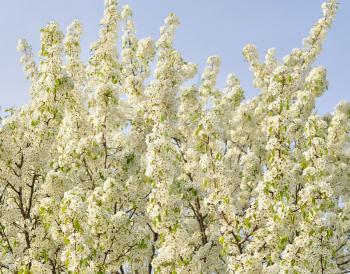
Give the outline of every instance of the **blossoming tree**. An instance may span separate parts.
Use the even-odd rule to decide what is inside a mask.
[[[327,88],[326,68],[312,66],[320,51],[327,32],[333,20],[338,4],[336,0],[330,0],[322,5],[323,16],[312,28],[301,49],[295,49],[280,61],[275,58],[274,49],[268,50],[262,63],[254,45],[247,45],[242,51],[254,76],[254,84],[262,92],[251,100],[244,100],[244,92],[235,74],[228,75],[226,87],[222,90],[216,89],[216,78],[219,73],[220,57],[210,56],[199,85],[186,86],[185,82],[197,75],[196,65],[185,60],[172,44],[179,20],[173,13],[168,16],[157,41],[147,38],[139,40],[136,36],[130,7],[117,8],[117,0],[105,0],[105,11],[98,40],[91,45],[91,57],[86,65],[79,59],[82,27],[78,20],[72,23],[64,35],[56,23],[50,23],[41,30],[40,64],[34,62],[29,44],[24,40],[19,41],[18,48],[23,54],[21,59],[27,77],[31,82],[31,102],[5,117],[0,132],[0,273],[300,273],[350,273],[350,166],[349,133],[350,104],[341,102],[331,115],[320,116],[314,113],[315,101]],[[123,29],[121,54],[117,53],[118,31],[120,24]]]

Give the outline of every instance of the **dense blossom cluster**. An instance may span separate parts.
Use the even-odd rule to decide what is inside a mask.
[[[41,30],[40,65],[34,62],[30,46],[25,40],[20,40],[18,48],[27,78],[31,81],[31,99],[28,104],[8,115],[0,130],[0,273],[252,273],[350,273],[350,165],[349,133],[350,103],[340,103],[333,114],[321,116],[314,113],[315,101],[327,88],[326,68],[312,66],[334,18],[338,2],[330,0],[322,5],[323,16],[312,28],[301,49],[295,49],[280,61],[275,58],[275,49],[269,49],[262,63],[255,45],[247,45],[242,51],[254,76],[254,84],[262,93],[246,101],[240,82],[234,74],[228,74],[226,87],[221,91],[215,86],[221,63],[218,56],[209,57],[199,85],[187,86],[186,82],[197,74],[196,64],[186,61],[172,45],[179,20],[173,13],[168,16],[157,41],[147,38],[139,40],[136,36],[130,6],[118,9],[116,0],[105,0],[105,11],[98,40],[91,45],[91,56],[87,64],[80,60],[82,25],[74,20],[64,35],[54,21]],[[120,25],[123,31],[120,55],[117,46]]]

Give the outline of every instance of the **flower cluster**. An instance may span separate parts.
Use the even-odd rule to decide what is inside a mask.
[[[246,101],[240,82],[234,74],[228,74],[226,86],[221,90],[216,87],[220,66],[220,57],[210,56],[198,85],[186,85],[197,73],[197,66],[186,60],[174,47],[175,32],[180,22],[174,13],[168,16],[157,40],[151,38],[137,39],[130,6],[119,9],[116,0],[105,0],[105,10],[98,39],[91,47],[91,57],[86,65],[80,58],[82,27],[80,21],[73,21],[64,36],[57,23],[51,22],[41,32],[40,64],[35,64],[29,43],[21,39],[18,47],[26,76],[31,82],[29,103],[8,116],[0,129],[0,273],[277,273],[350,273],[350,169],[350,104],[341,102],[332,114],[321,116],[314,113],[315,100],[327,90],[328,84],[325,67],[312,67],[334,18],[338,2],[330,0],[322,5],[323,16],[313,27],[302,48],[293,50],[281,60],[277,60],[274,48],[269,49],[261,62],[255,45],[248,45],[242,50],[254,77],[254,84],[262,93]],[[120,28],[123,32],[120,48],[117,44]]]

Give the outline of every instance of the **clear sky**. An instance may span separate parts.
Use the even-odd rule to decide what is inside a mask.
[[[150,36],[156,39],[159,35],[159,28],[163,23],[164,19],[169,12],[175,12],[180,18],[181,24],[178,30],[175,45],[182,53],[187,60],[197,63],[202,70],[208,56],[216,54],[220,55],[222,59],[222,66],[219,78],[219,87],[230,71],[236,73],[240,79],[248,98],[258,93],[253,87],[251,74],[241,54],[243,46],[248,43],[256,44],[262,57],[268,48],[275,47],[279,58],[289,53],[292,48],[300,47],[302,38],[306,36],[310,28],[321,15],[321,0],[192,0],[120,0],[120,5],[129,4],[133,9],[138,38]],[[1,2],[0,19],[0,32],[1,36],[0,49],[0,105],[3,109],[10,106],[20,106],[28,101],[28,83],[24,76],[16,49],[17,39],[26,38],[32,45],[35,54],[39,51],[40,34],[39,30],[49,21],[57,21],[64,30],[73,19],[80,19],[84,26],[84,33],[82,43],[84,61],[89,57],[89,44],[97,38],[99,21],[103,13],[103,0],[9,0]],[[330,31],[322,53],[317,62],[328,69],[329,89],[317,102],[317,109],[319,113],[331,112],[340,100],[350,100],[350,0],[341,0],[340,8],[333,27]]]

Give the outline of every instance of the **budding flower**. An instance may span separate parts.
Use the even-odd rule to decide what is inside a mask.
[[[180,24],[180,20],[179,19],[176,15],[177,14],[171,13],[170,13],[165,20],[165,24],[168,25],[178,25]]]
[[[152,38],[148,37],[144,39],[142,39],[138,42],[138,46],[136,56],[140,58],[143,58],[147,60],[152,59],[155,53],[155,44]]]
[[[310,90],[315,96],[320,96],[328,87],[328,82],[326,76],[327,76],[327,72],[325,68],[323,67],[317,67],[312,70],[306,79],[306,88]]]
[[[132,14],[132,10],[130,6],[128,5],[124,5],[126,6],[123,6],[121,13],[121,18],[124,19],[125,19],[132,16],[133,12]]]

